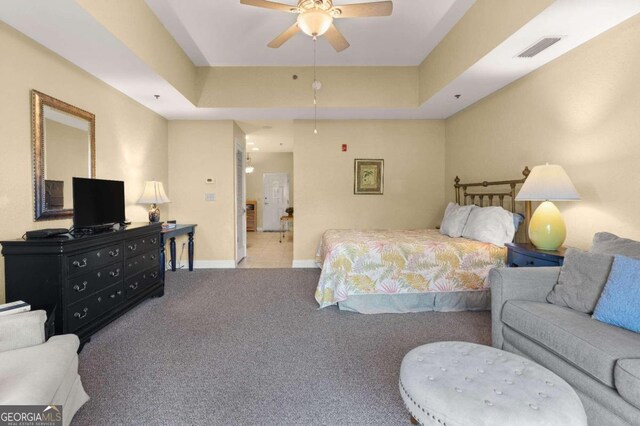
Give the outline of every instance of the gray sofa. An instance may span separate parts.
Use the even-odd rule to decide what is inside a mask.
[[[494,347],[525,356],[556,373],[572,385],[580,397],[587,413],[590,425],[640,425],[640,334],[602,323],[581,312],[547,303],[546,298],[558,280],[560,267],[545,268],[502,268],[492,270],[489,276],[492,300],[492,338]]]

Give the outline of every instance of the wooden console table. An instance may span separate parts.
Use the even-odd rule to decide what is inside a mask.
[[[294,218],[293,217],[293,216],[288,215],[286,216],[282,216],[280,219],[281,229],[279,242],[282,243],[283,240],[285,240],[286,232],[290,227],[293,223]]]
[[[160,236],[160,259],[162,275],[164,282],[166,257],[165,252],[165,242],[168,237],[170,240],[171,270],[176,272],[176,248],[175,237],[182,235],[188,235],[188,257],[189,271],[193,271],[194,251],[194,242],[193,238],[195,231],[196,224],[179,224],[174,228],[162,230]]]

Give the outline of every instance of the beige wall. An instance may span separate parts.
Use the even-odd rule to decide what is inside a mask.
[[[172,201],[171,206],[171,218],[181,223],[197,223],[195,242],[195,257],[197,261],[234,261],[235,240],[234,150],[234,123],[230,121],[169,121],[169,179],[171,191],[168,195]],[[205,193],[215,193],[216,201],[205,201]],[[215,178],[215,184],[206,184],[206,178]]]
[[[33,222],[33,196],[31,162],[31,117],[30,90],[35,89],[96,114],[96,169],[98,178],[125,180],[127,217],[134,221],[147,221],[146,207],[134,204],[142,191],[144,181],[154,179],[167,182],[167,121],[63,59],[37,44],[4,24],[0,22],[0,57],[8,58],[0,68],[0,80],[2,84],[2,97],[0,101],[0,115],[3,119],[0,143],[3,152],[0,170],[0,213],[0,240],[17,238],[29,229],[71,226],[71,220]],[[0,300],[4,300],[4,262],[0,262]]]
[[[63,195],[64,199],[64,208],[73,208],[72,177],[90,177],[89,164],[89,134],[87,130],[83,130],[49,119],[45,119],[45,179],[64,181]]]
[[[547,162],[562,164],[582,196],[582,201],[556,203],[563,213],[568,229],[567,244],[587,248],[595,231],[607,231],[640,240],[640,223],[638,212],[640,205],[640,84],[640,16],[636,16],[491,96],[448,119],[446,123],[446,184],[458,173],[472,180],[490,178],[517,178],[524,165],[533,166]]]
[[[474,4],[453,28],[423,61],[419,67],[419,103],[425,102],[505,40],[521,27],[548,7],[555,0],[477,0]]]
[[[198,107],[263,107],[267,108],[288,107],[313,107],[313,94],[311,88],[313,80],[313,67],[200,67],[198,71],[202,90],[198,103]],[[317,80],[323,84],[318,94],[318,105],[324,107],[381,107],[414,108],[418,106],[418,67],[317,67]],[[299,76],[294,81],[293,74]]]
[[[153,12],[147,5],[145,1],[139,0],[75,0],[82,7],[142,60],[170,83],[188,99],[195,104],[199,96],[197,77],[197,69],[186,54]]]
[[[314,135],[312,121],[295,121],[294,135],[295,217],[294,260],[313,260],[320,237],[325,230],[333,228],[398,228],[402,229],[432,227],[438,223],[443,209],[445,125],[443,121],[416,120],[376,121],[323,121],[318,124],[319,135]],[[384,195],[353,195],[354,162],[356,158],[384,159]],[[341,152],[342,143],[348,144],[348,152]]]
[[[246,175],[247,189],[247,200],[255,200],[258,202],[257,213],[257,224],[258,228],[262,228],[264,200],[263,191],[263,173],[285,173],[289,174],[290,188],[289,206],[294,206],[294,184],[293,161],[293,153],[289,152],[275,153],[265,153],[249,152],[251,163],[255,168],[254,172]]]

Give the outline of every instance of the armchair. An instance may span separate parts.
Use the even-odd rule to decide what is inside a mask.
[[[78,359],[77,352],[79,345],[78,336],[71,334],[54,336],[45,342],[44,324],[46,320],[46,314],[43,310],[0,316],[0,405],[63,405],[63,425],[68,425],[76,412],[89,398],[83,388],[78,371]]]

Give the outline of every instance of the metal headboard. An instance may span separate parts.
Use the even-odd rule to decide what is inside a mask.
[[[456,194],[456,203],[460,205],[467,205],[474,204],[481,207],[494,205],[494,199],[498,198],[499,206],[509,209],[512,212],[516,212],[516,186],[524,183],[530,173],[530,169],[526,166],[522,172],[523,178],[514,180],[494,181],[492,182],[486,181],[474,183],[460,183],[460,178],[456,175],[454,187]],[[471,192],[467,189],[481,187],[486,188],[491,186],[496,186],[509,187],[508,191],[504,188],[502,191],[496,190],[496,192]],[[524,201],[525,229],[528,229],[529,222],[531,217],[531,201]],[[505,207],[505,197],[510,197],[508,207]],[[486,206],[485,199],[487,200]]]

